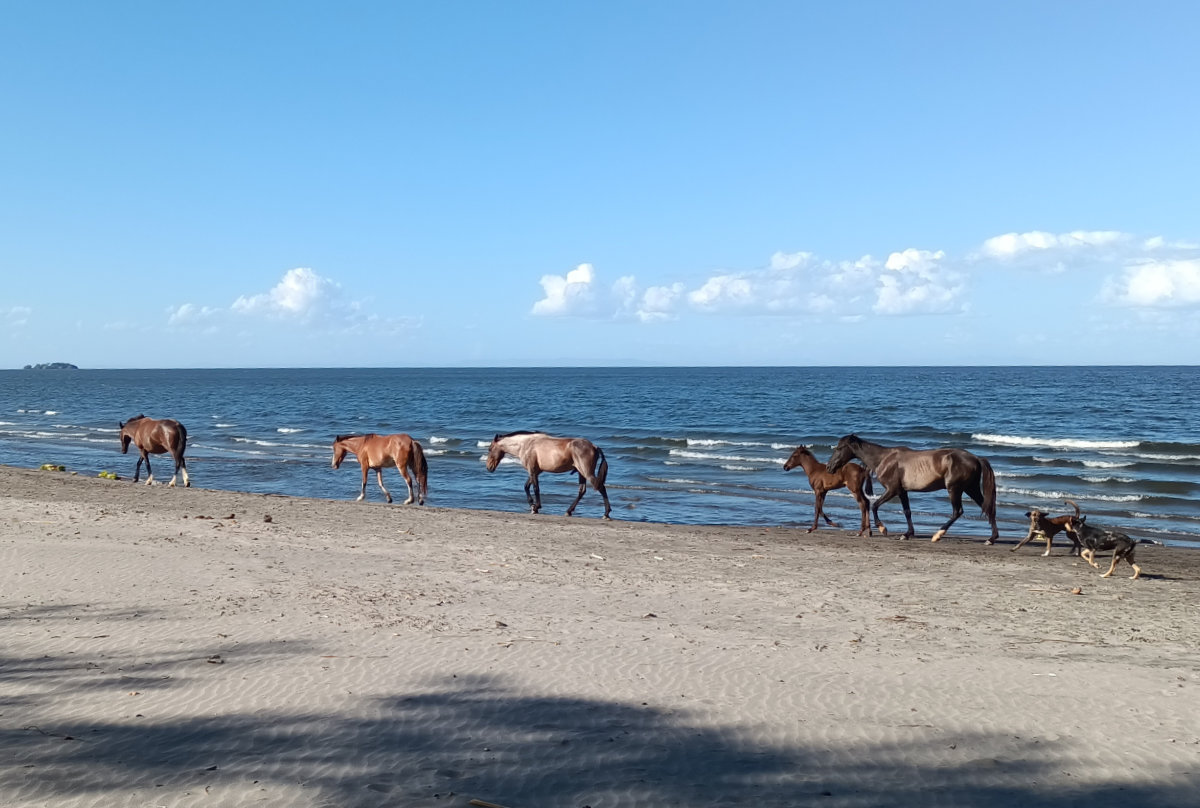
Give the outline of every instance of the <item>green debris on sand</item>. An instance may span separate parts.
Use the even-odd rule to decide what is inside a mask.
[[[40,470],[45,471],[65,471],[66,469],[65,465],[54,464],[50,463],[45,463],[40,466]]]
[[[98,477],[106,479],[115,480],[120,479],[116,473],[107,471],[101,471],[98,475]]]

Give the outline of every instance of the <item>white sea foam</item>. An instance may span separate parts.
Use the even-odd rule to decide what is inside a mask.
[[[0,426],[15,425],[15,422],[0,421]]]
[[[492,441],[477,441],[477,447],[486,449],[490,448]]]
[[[699,446],[706,447],[729,446],[754,447],[765,447],[769,445],[764,443],[758,442],[732,441],[720,439],[709,439],[687,438],[686,442],[688,446]]]
[[[44,415],[51,416],[55,415],[60,414],[59,411],[49,410],[47,410],[42,413]]]
[[[299,428],[295,428],[281,427],[276,429],[277,432],[285,434],[291,434],[301,432],[306,430]]]
[[[691,459],[743,463],[775,463],[781,465],[785,463],[787,459],[779,457],[757,458],[738,455],[730,455],[696,452],[674,448],[669,450],[669,455]]]
[[[1200,459],[1200,455],[1179,455],[1167,454],[1145,453],[1138,453],[1136,456],[1140,459],[1148,460],[1154,462],[1160,462],[1196,461]]]
[[[756,467],[752,466],[732,464],[721,464],[719,468],[732,471],[752,471],[757,470]]]
[[[279,446],[280,444],[273,442],[265,441],[254,439],[238,437],[233,437],[232,440],[239,443],[251,443],[259,446],[272,447]]]
[[[1120,482],[1128,482],[1128,479],[1111,476],[1089,476],[1085,475],[1080,477],[1082,480],[1093,483]]]
[[[429,440],[431,444],[441,444],[449,442],[449,438],[440,437],[436,436],[430,436]]]
[[[1061,439],[981,433],[976,433],[971,436],[974,441],[997,445],[1066,449],[1125,449],[1137,447],[1141,441],[1108,441],[1065,438]]]
[[[1081,462],[1086,468],[1111,469],[1126,467],[1133,465],[1133,462],[1103,461],[1093,461],[1085,460]]]
[[[424,454],[428,456],[438,456],[446,454],[446,450],[440,449],[429,448],[424,450]]]
[[[686,485],[711,485],[703,481],[684,478],[663,478],[650,476],[650,477],[645,478],[651,481],[671,484]]]
[[[236,424],[228,423],[218,423],[214,425],[217,428],[232,428],[237,426]]]
[[[1108,495],[1082,494],[1057,491],[1047,491],[1032,489],[998,486],[997,491],[1003,493],[1045,499],[1081,499],[1119,503],[1140,501],[1146,498],[1141,495]]]

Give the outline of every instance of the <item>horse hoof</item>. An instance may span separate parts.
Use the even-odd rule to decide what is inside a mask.
[[[878,528],[878,529],[881,536],[887,536],[888,532],[887,528],[881,525]]]
[[[941,540],[945,534],[945,531],[939,530],[931,537],[931,542],[937,542]]]

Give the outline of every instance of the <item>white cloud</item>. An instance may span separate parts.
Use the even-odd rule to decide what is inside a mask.
[[[1010,233],[990,238],[983,243],[982,252],[991,258],[1010,258],[1033,252],[1053,250],[1070,250],[1079,248],[1112,246],[1127,239],[1128,235],[1117,231],[1073,231],[1068,233],[1056,234],[1040,231],[1032,231],[1024,233]]]
[[[533,304],[532,313],[541,316],[560,316],[584,314],[591,312],[594,301],[594,294],[592,286],[595,276],[593,266],[589,263],[582,263],[564,276],[554,275],[545,275],[539,280],[546,297]]]
[[[2,314],[5,325],[11,328],[22,328],[28,324],[29,317],[32,313],[32,309],[25,306],[13,306],[5,310],[0,310],[0,314]]]
[[[735,275],[719,275],[708,279],[702,286],[688,294],[688,300],[694,306],[703,310],[712,310],[728,308],[743,308],[757,302],[752,284],[746,277]]]
[[[910,249],[890,254],[878,279],[874,309],[876,313],[886,315],[906,315],[926,313],[947,313],[962,310],[964,287],[961,274],[943,267],[944,252]]]
[[[1102,291],[1102,299],[1114,304],[1138,307],[1176,307],[1200,305],[1200,257],[1187,260],[1144,261],[1127,266],[1120,276],[1108,279]]]
[[[195,324],[210,319],[220,313],[220,309],[188,303],[168,307],[168,324],[174,326]]]
[[[287,272],[278,284],[266,293],[238,297],[232,305],[233,311],[245,314],[265,314],[304,320],[313,318],[333,307],[333,302],[339,293],[340,286],[330,279],[322,276],[309,268],[295,268]]]
[[[808,252],[783,253],[778,251],[771,256],[769,267],[772,269],[792,269],[807,263],[813,258],[813,254]]]
[[[228,307],[214,307],[189,302],[166,308],[169,326],[181,328],[200,328],[210,332],[224,325],[235,316],[252,323],[252,318],[261,318],[267,321],[298,323],[308,329],[339,333],[395,334],[420,324],[419,318],[394,318],[384,317],[365,311],[361,302],[342,300],[340,284],[308,268],[295,268],[285,273],[278,283],[267,292],[240,296]]]

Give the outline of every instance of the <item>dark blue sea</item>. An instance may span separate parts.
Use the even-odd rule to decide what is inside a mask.
[[[119,454],[117,423],[139,413],[181,420],[189,430],[188,464],[194,486],[289,495],[348,499],[358,495],[358,465],[330,469],[330,441],[341,432],[408,432],[422,443],[428,455],[431,506],[525,511],[522,469],[507,462],[490,475],[481,461],[493,434],[527,428],[591,439],[605,450],[610,464],[609,487],[615,518],[676,523],[808,526],[814,501],[802,469],[785,473],[781,467],[793,447],[805,443],[823,460],[841,435],[852,432],[877,442],[923,448],[958,445],[990,459],[997,473],[1002,537],[1024,537],[1029,506],[1064,512],[1063,498],[1075,499],[1094,522],[1175,544],[1200,546],[1200,367],[890,368],[784,368],[297,369],[0,371],[0,463],[29,467],[53,462],[85,476],[109,470],[131,478],[137,456]],[[917,532],[929,535],[950,512],[944,492],[912,495]],[[563,512],[576,488],[571,475],[542,475],[546,512]],[[857,524],[857,507],[844,491],[830,494],[826,510],[845,525]],[[983,537],[988,526],[970,502],[951,534]],[[599,496],[589,490],[576,515],[600,516]],[[883,505],[884,523],[904,527],[898,501]],[[159,480],[169,477],[169,456],[154,459]],[[400,478],[388,469],[388,487],[403,494]],[[372,475],[368,499],[381,500]]]

